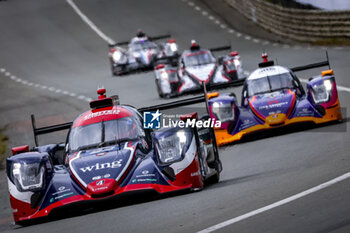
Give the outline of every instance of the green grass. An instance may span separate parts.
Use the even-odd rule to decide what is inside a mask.
[[[331,39],[326,39],[318,40],[314,42],[311,43],[314,45],[318,45],[323,46],[332,45],[345,46],[349,46],[350,44],[350,38],[329,38]]]
[[[3,162],[6,157],[7,147],[8,137],[4,135],[3,134],[1,129],[0,131],[0,168],[3,168]]]

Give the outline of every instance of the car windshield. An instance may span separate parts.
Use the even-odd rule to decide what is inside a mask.
[[[69,147],[71,151],[87,149],[114,144],[126,140],[131,140],[139,138],[145,136],[140,120],[133,116],[113,120],[100,122],[92,124],[76,127],[72,129],[69,135]]]
[[[184,57],[184,64],[187,66],[194,66],[203,65],[211,63],[215,63],[215,59],[209,51],[201,51],[199,52],[186,54]]]
[[[130,44],[129,45],[130,50],[132,51],[136,51],[148,49],[157,49],[157,45],[154,43],[150,41],[138,41],[134,42]]]
[[[248,95],[251,96],[272,92],[284,89],[292,89],[294,88],[293,83],[293,79],[290,73],[284,73],[282,74],[274,75],[250,80],[249,79],[247,83],[248,91]]]

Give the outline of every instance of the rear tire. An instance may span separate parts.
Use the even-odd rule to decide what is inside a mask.
[[[217,169],[215,173],[215,174],[207,179],[206,183],[209,184],[214,184],[219,182],[220,180],[220,173]]]
[[[164,95],[161,90],[157,79],[155,81],[157,88],[158,95],[160,98],[164,98]]]

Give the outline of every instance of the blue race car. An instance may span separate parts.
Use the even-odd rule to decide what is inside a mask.
[[[334,121],[341,121],[342,117],[335,79],[332,69],[323,71],[321,75],[314,76],[308,80],[306,93],[294,72],[324,66],[329,66],[329,61],[321,62],[291,69],[276,65],[272,61],[268,61],[267,54],[263,54],[264,61],[259,64],[259,68],[250,74],[243,86],[241,107],[239,107],[234,93],[223,95],[216,93],[209,94],[210,98],[209,103],[210,114],[213,119],[222,121],[221,127],[215,128],[216,139],[219,146],[238,141],[245,135],[253,132],[304,122],[310,122],[318,124]]]
[[[202,190],[205,181],[218,182],[222,167],[216,146],[213,128],[172,127],[160,129],[156,131],[143,128],[143,121],[142,112],[150,112],[191,104],[203,102],[205,97],[201,96],[152,107],[143,108],[138,110],[128,105],[119,105],[114,98],[106,98],[104,89],[98,89],[99,99],[90,102],[91,110],[80,115],[72,122],[40,128],[36,128],[34,117],[32,119],[36,144],[38,144],[37,135],[43,134],[65,129],[69,129],[68,137],[65,144],[52,144],[34,147],[30,151],[28,145],[12,148],[13,155],[7,159],[7,168],[8,186],[15,224],[24,224],[31,220],[46,216],[59,207],[97,200],[101,200],[136,191],[154,191],[161,194],[181,190]],[[197,119],[197,113],[182,116],[182,120],[190,120]]]

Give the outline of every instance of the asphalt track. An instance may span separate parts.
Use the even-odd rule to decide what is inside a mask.
[[[0,195],[0,231],[15,232],[186,232],[196,232],[271,204],[333,179],[350,171],[350,143],[349,124],[346,118],[344,123],[304,131],[299,129],[284,133],[269,134],[267,138],[247,141],[220,149],[220,155],[224,166],[221,182],[199,192],[159,199],[145,198],[126,200],[115,208],[106,207],[65,218],[26,227],[13,226],[8,198],[5,170],[1,170]],[[10,145],[34,144],[29,122],[30,114],[35,112],[39,126],[69,121],[88,108],[88,99],[94,97],[97,85],[105,85],[109,94],[118,94],[122,102],[141,107],[163,102],[156,94],[153,72],[134,74],[121,77],[111,77],[106,42],[86,25],[65,0],[34,0],[30,1],[11,0],[0,2],[0,97],[0,126],[10,138]],[[242,32],[251,31],[253,37],[238,31],[239,26],[229,25],[230,18],[240,16],[227,14],[227,8],[218,0],[214,12],[200,1],[171,1],[151,0],[147,1],[125,0],[75,0],[77,5],[101,31],[116,41],[128,40],[139,27],[150,35],[171,33],[182,50],[188,46],[191,39],[196,39],[204,48],[230,44],[239,51],[246,70],[251,71],[255,69],[263,49],[268,51],[270,58],[278,59],[278,63],[291,67],[323,60],[325,48],[279,43],[265,39],[275,39],[270,34],[258,33],[248,22]],[[218,232],[350,232],[350,180],[345,180],[327,188],[218,230]],[[349,48],[328,48],[332,67],[335,71],[338,85],[350,88]],[[339,91],[340,99],[346,117],[346,109],[350,107],[350,91]],[[64,133],[40,138],[40,143],[64,141]],[[300,77],[306,79],[320,70],[299,73]],[[216,12],[225,11],[227,21]],[[240,96],[240,88],[233,90]]]

